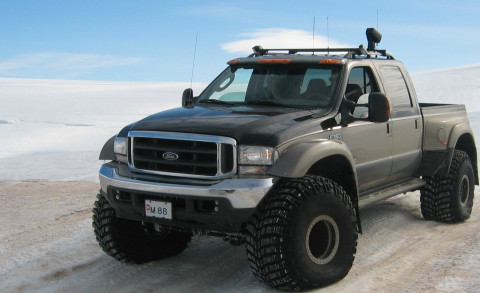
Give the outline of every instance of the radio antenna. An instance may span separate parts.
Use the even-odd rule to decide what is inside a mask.
[[[315,49],[315,15],[314,13],[313,20],[313,31],[312,35],[313,41],[313,49]],[[313,56],[315,53],[315,51],[313,51]]]
[[[190,88],[192,88],[193,81],[194,69],[195,65],[196,53],[198,37],[198,31],[196,34],[194,50],[193,59],[191,75]]]
[[[327,46],[328,52],[327,50],[327,55],[329,55],[329,19],[327,15],[327,23],[326,21],[327,29]]]

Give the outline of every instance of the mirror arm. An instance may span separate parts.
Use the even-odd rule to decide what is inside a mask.
[[[341,116],[341,120],[340,124],[343,126],[346,126],[355,120],[354,116],[350,113],[354,110],[356,106],[354,102],[349,100],[344,97],[341,104],[340,111]]]

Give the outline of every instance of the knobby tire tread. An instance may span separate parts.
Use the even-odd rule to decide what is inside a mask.
[[[455,205],[456,195],[455,197],[456,190],[454,189],[455,183],[462,169],[462,167],[465,162],[470,162],[470,157],[463,151],[455,150],[452,160],[449,173],[444,176],[435,176],[431,177],[425,176],[424,178],[427,184],[421,188],[421,211],[424,218],[428,220],[433,220],[446,223],[454,223],[466,220],[464,216],[461,215]]]
[[[175,255],[186,249],[191,239],[191,234],[176,232],[168,232],[162,237],[155,237],[155,235],[150,235],[141,227],[141,223],[135,221],[117,218],[114,210],[102,194],[98,194],[93,210],[92,225],[97,242],[105,253],[119,261],[129,263],[143,263]]]
[[[308,175],[302,178],[292,179],[284,179],[276,185],[265,199],[257,208],[255,213],[247,225],[245,242],[248,260],[254,275],[260,280],[277,289],[289,291],[298,291],[327,285],[329,284],[313,284],[308,280],[303,279],[301,275],[296,271],[288,257],[291,253],[289,244],[281,240],[283,236],[290,233],[292,221],[301,210],[302,204],[309,197],[319,194],[332,194],[341,200],[346,206],[349,211],[351,218],[356,220],[356,211],[349,197],[343,189],[331,180],[321,177]],[[352,263],[356,251],[357,235],[355,235],[355,247],[352,257]],[[354,231],[358,232],[357,222],[353,220]]]

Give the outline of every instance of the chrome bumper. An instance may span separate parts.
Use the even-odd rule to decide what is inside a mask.
[[[99,171],[99,175],[102,191],[107,193],[107,187],[120,188],[137,191],[144,192],[158,193],[164,195],[187,196],[217,198],[224,198],[230,201],[234,209],[255,208],[273,185],[273,178],[259,179],[227,179],[223,180],[219,183],[209,186],[199,186],[181,185],[142,181],[124,177],[118,174],[117,168],[107,165],[103,165]]]

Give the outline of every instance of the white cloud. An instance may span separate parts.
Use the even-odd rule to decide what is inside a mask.
[[[107,55],[85,54],[58,53],[56,52],[40,52],[20,55],[12,59],[0,61],[0,75],[6,77],[46,78],[68,78],[77,77],[87,73],[95,69],[114,67],[128,65],[142,62],[141,58],[121,58]]]
[[[241,34],[242,39],[240,40],[229,42],[221,45],[221,49],[230,53],[234,53],[247,54],[252,53],[252,47],[259,45],[265,48],[320,48],[351,47],[351,45],[343,44],[332,39],[328,40],[326,36],[316,34],[314,40],[311,32],[300,30],[281,28],[268,28],[266,29],[260,29],[250,32]]]

